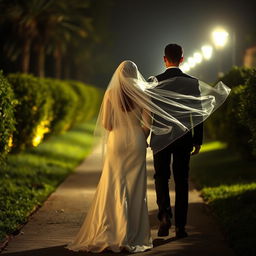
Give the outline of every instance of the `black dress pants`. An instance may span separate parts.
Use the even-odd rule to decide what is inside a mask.
[[[159,208],[158,219],[160,220],[166,215],[172,218],[172,214],[170,198],[169,193],[169,182],[171,175],[171,171],[170,167],[171,161],[171,155],[173,155],[172,167],[175,185],[175,223],[176,227],[185,227],[186,223],[188,206],[188,197],[189,187],[188,183],[189,173],[189,163],[190,161],[191,147],[182,149],[181,148],[175,149],[170,145],[154,155],[154,160],[155,176],[154,174],[156,192],[158,208]]]

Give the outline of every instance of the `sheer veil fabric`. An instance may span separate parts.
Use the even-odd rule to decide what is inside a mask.
[[[205,120],[219,107],[223,104],[230,92],[230,88],[220,81],[214,87],[194,78],[182,77],[177,77],[159,82],[154,78],[150,82],[146,81],[139,71],[135,63],[131,61],[123,61],[116,70],[105,93],[98,117],[95,133],[96,136],[102,139],[103,152],[106,153],[105,148],[109,133],[113,129],[123,130],[123,136],[127,142],[137,139],[133,133],[133,128],[134,116],[138,119],[142,127],[148,128],[155,135],[151,146],[154,154],[163,149],[197,125]],[[194,91],[192,84],[198,89]],[[191,86],[191,90],[187,89]]]
[[[100,110],[95,130],[95,135],[101,138],[104,159],[101,177],[95,195],[83,224],[75,238],[66,248],[75,251],[83,251],[100,252],[106,249],[119,253],[123,248],[130,252],[142,252],[153,247],[150,231],[147,202],[146,150],[147,146],[145,134],[149,130],[156,135],[151,147],[155,153],[162,149],[203,121],[224,102],[229,93],[230,89],[220,82],[214,87],[192,78],[176,78],[158,83],[157,81],[147,82],[140,73],[136,65],[131,61],[124,61],[117,68],[106,90]],[[192,82],[200,89],[200,93],[191,91],[186,95],[179,90],[171,91],[176,85],[180,90]]]

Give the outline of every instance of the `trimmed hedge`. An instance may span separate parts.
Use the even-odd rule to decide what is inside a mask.
[[[31,75],[27,74],[11,74],[7,76],[8,80],[11,85],[18,103],[15,108],[16,131],[14,133],[13,140],[13,144],[12,151],[16,151],[15,152],[23,150],[28,147],[31,147],[39,142],[40,138],[37,138],[37,133],[39,128],[42,124],[48,120],[51,112],[52,104],[52,98],[49,92],[44,83],[43,83],[37,78]]]
[[[224,75],[220,80],[231,88],[241,85],[245,85],[246,82],[251,73],[252,70],[244,67],[240,67],[234,66],[231,70]]]
[[[232,88],[232,90],[225,104],[207,120],[205,124],[207,131],[208,137],[226,142],[230,148],[240,153],[241,156],[246,159],[253,159],[256,155],[256,82],[256,75],[254,70],[235,67],[221,79],[224,83]]]
[[[42,83],[46,84],[48,89],[50,90],[51,96],[54,100],[53,105],[53,115],[52,120],[49,127],[51,134],[59,134],[64,132],[70,129],[76,116],[76,110],[79,103],[79,98],[77,94],[67,82],[49,78],[47,79],[41,79]]]
[[[29,74],[9,74],[6,79],[0,72],[0,97],[1,95],[0,110],[1,121],[0,128],[0,134],[1,138],[0,145],[0,158],[10,151],[10,147],[12,152],[19,152],[32,147],[39,145],[44,138],[48,137],[52,134],[57,134],[65,132],[77,124],[93,118],[98,110],[101,97],[101,91],[91,86],[75,81],[64,81],[48,78],[41,79]]]
[[[9,83],[5,77],[4,78],[3,73],[1,70],[0,73],[0,121],[0,164],[2,163],[4,158],[9,151],[12,143],[12,138],[15,128],[14,109],[16,102],[14,98],[14,94],[12,89]]]
[[[250,145],[252,145],[252,153],[255,157],[256,155],[256,70],[253,70],[250,74],[250,75],[246,83],[246,87],[244,88],[241,107],[240,113],[240,117],[243,124],[246,124],[246,127],[249,129],[251,136],[249,140]]]
[[[90,120],[95,117],[95,114],[97,114],[99,109],[100,105],[103,95],[103,91],[102,91],[97,88],[90,85],[88,85],[86,91],[87,89],[87,100],[86,102],[87,110],[83,110],[82,116],[83,115],[85,116],[85,120]],[[95,111],[96,109],[96,113]]]
[[[92,86],[86,85],[80,82],[71,80],[67,82],[73,87],[74,91],[75,90],[79,97],[79,103],[77,106],[76,116],[74,122],[76,123],[80,123],[87,120],[91,120],[95,115],[95,110],[99,108],[99,103],[102,96],[100,90]]]

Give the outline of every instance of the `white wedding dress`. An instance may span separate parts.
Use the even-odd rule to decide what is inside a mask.
[[[153,247],[150,232],[146,191],[147,186],[146,173],[146,142],[144,133],[141,127],[140,121],[135,117],[133,112],[131,112],[129,118],[131,118],[133,125],[132,137],[127,144],[127,138],[124,133],[125,129],[113,129],[109,134],[107,144],[107,152],[100,180],[93,200],[87,215],[78,233],[73,242],[68,245],[67,248],[74,251],[81,251],[100,252],[106,249],[112,250],[114,252],[119,252],[123,249],[133,252],[141,252]]]

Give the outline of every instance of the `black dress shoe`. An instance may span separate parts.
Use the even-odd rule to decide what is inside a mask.
[[[176,227],[175,230],[176,234],[176,238],[184,238],[188,236],[187,232],[186,232],[184,227]]]
[[[164,216],[160,222],[158,233],[158,236],[161,237],[168,236],[169,234],[169,230],[171,226],[171,222],[170,217]]]

